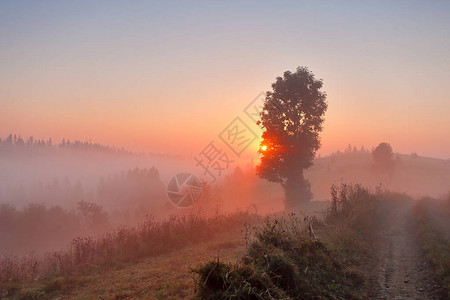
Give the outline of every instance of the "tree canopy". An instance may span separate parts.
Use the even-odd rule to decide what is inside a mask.
[[[267,92],[259,123],[263,127],[262,141],[260,147],[261,163],[258,167],[258,175],[270,181],[281,183],[285,191],[287,207],[293,207],[312,198],[309,186],[303,175],[303,170],[311,167],[317,150],[321,147],[319,135],[323,128],[324,115],[327,108],[326,93],[321,90],[324,82],[315,78],[314,74],[305,67],[298,67],[296,72],[287,71],[272,84],[272,91]]]

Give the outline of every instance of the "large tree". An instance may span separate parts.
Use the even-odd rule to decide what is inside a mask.
[[[273,182],[278,182],[283,186],[285,193],[285,204],[287,209],[292,209],[312,198],[309,182],[305,179],[303,174],[304,170],[312,166],[316,152],[320,147],[319,134],[323,129],[324,114],[327,108],[326,93],[321,90],[323,82],[315,78],[314,74],[305,67],[298,67],[295,73],[287,71],[272,84],[272,91],[267,92],[259,123],[263,129],[262,140],[259,151],[262,155],[260,164],[257,169],[259,176]]]

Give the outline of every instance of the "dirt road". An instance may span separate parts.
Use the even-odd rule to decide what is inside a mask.
[[[412,204],[400,204],[386,214],[385,226],[378,231],[375,249],[376,255],[371,277],[371,293],[370,297],[373,299],[443,299],[438,285],[433,278],[433,275],[422,254],[421,248],[418,243],[414,235],[414,225],[412,221]]]

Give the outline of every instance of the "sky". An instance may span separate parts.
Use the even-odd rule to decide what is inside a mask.
[[[0,137],[13,133],[40,138],[90,140],[139,152],[169,152],[188,156],[198,153],[211,141],[225,148],[218,136],[237,116],[259,135],[253,122],[243,111],[260,93],[269,90],[276,77],[299,66],[306,66],[319,78],[323,79],[329,107],[326,113],[320,153],[326,154],[351,144],[370,148],[381,142],[389,142],[395,151],[450,159],[450,92],[448,85],[450,72],[450,1],[131,1],[0,1]],[[257,149],[258,139],[246,151],[252,156]]]

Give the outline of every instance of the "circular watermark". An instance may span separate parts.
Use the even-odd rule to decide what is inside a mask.
[[[170,200],[173,204],[179,207],[189,207],[194,205],[198,201],[201,196],[203,189],[202,183],[195,175],[188,173],[179,173],[170,180],[168,184],[167,193]]]

